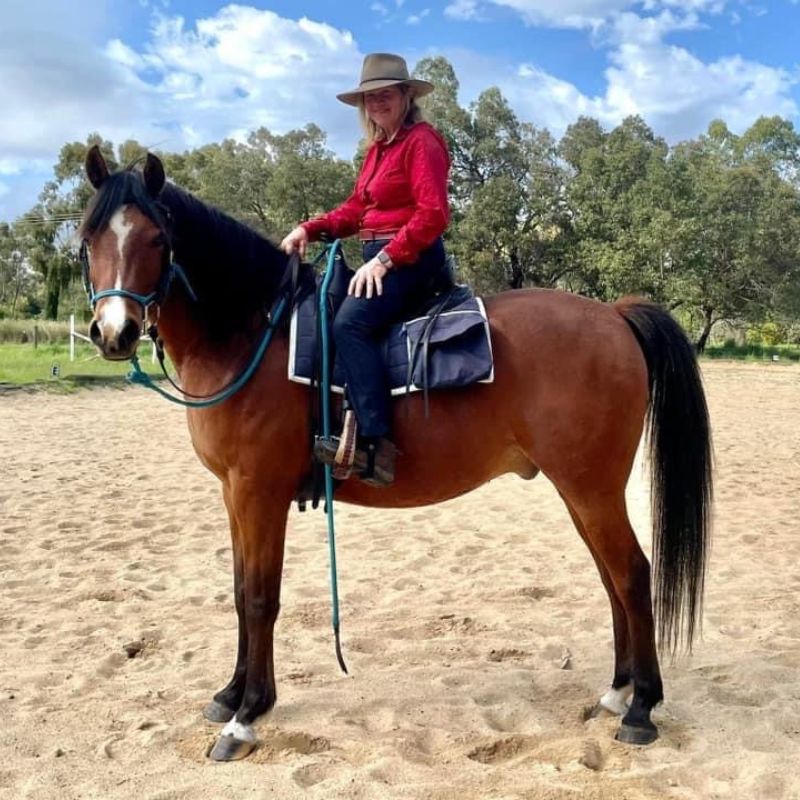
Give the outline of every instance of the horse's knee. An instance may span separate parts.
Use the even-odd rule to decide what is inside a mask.
[[[277,599],[267,596],[256,595],[255,596],[247,595],[245,605],[247,618],[257,620],[263,624],[274,624],[279,614],[280,608],[280,604]]]

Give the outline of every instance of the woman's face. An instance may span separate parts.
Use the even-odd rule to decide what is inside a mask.
[[[390,135],[397,131],[400,127],[406,112],[406,103],[404,94],[399,86],[392,86],[365,93],[364,97],[365,107],[368,115],[371,120]]]

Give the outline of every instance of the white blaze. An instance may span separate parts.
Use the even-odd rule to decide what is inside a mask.
[[[111,297],[102,299],[103,303],[98,322],[104,330],[106,337],[111,338],[118,336],[122,331],[127,318],[125,303],[123,297]],[[115,289],[122,289],[122,268],[124,264],[124,254],[126,241],[133,227],[133,222],[125,220],[125,206],[115,212],[110,221],[109,227],[116,236],[119,258],[114,286]]]
[[[117,235],[117,245],[121,265],[124,261],[124,250],[127,238],[133,227],[133,222],[125,220],[125,207],[123,206],[114,213],[109,223],[109,227]]]

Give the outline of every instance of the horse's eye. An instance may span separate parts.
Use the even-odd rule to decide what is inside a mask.
[[[163,247],[166,243],[166,236],[162,233],[160,233],[154,237],[151,244],[155,247]]]

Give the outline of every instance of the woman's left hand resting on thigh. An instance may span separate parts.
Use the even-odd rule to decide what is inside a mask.
[[[382,264],[377,258],[373,258],[361,266],[356,272],[350,282],[348,289],[348,294],[360,298],[363,294],[366,299],[382,295],[383,289],[382,281],[388,271],[387,267]]]

